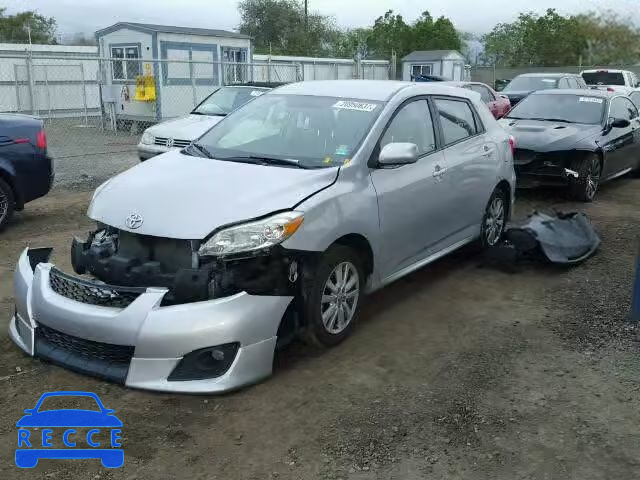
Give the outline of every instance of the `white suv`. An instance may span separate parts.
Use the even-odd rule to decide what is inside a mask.
[[[597,70],[585,70],[581,72],[581,75],[589,87],[614,92],[620,92],[629,95],[640,85],[637,75],[633,72],[625,70],[605,69]]]

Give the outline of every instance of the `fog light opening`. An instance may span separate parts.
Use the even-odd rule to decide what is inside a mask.
[[[221,376],[226,373],[231,366],[236,356],[239,349],[239,343],[236,342],[227,344],[205,348],[193,351],[183,357],[168,377],[168,381],[176,381],[199,380],[215,378]]]

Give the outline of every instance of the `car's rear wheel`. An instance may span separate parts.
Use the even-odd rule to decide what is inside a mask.
[[[307,321],[306,336],[309,341],[318,346],[329,347],[339,344],[350,334],[357,319],[362,303],[363,292],[365,281],[365,277],[362,260],[356,251],[348,247],[337,245],[330,248],[323,256],[318,266],[314,277],[305,288],[305,316]]]
[[[591,202],[595,197],[599,185],[601,173],[601,163],[598,155],[592,154],[582,158],[574,160],[571,164],[571,169],[578,173],[578,178],[573,178],[570,180],[569,189],[571,197],[579,201],[586,202]]]
[[[9,221],[13,214],[15,206],[15,200],[13,191],[9,185],[2,179],[0,177],[0,231],[4,228]]]
[[[505,229],[507,217],[508,201],[506,191],[502,188],[498,187],[494,191],[486,207],[482,221],[480,241],[481,247],[488,248],[495,246],[501,239]]]

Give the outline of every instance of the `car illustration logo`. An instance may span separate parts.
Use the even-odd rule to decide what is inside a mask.
[[[120,468],[124,462],[124,453],[120,443],[122,423],[114,414],[114,410],[105,408],[96,393],[76,391],[45,392],[40,398],[33,409],[25,409],[25,415],[15,424],[18,428],[18,446],[15,452],[15,464],[21,468],[34,468],[40,459],[100,459],[103,466],[107,468]],[[51,405],[50,397],[67,397],[62,399],[64,403],[90,402],[91,409],[68,408],[48,409],[41,404],[46,401]],[[54,398],[55,403],[59,405],[59,401]]]
[[[134,230],[140,227],[143,223],[143,218],[138,214],[133,213],[126,218],[125,223],[128,228]]]
[[[172,138],[168,138],[166,142],[166,146],[169,148],[172,148],[174,144],[174,139]]]

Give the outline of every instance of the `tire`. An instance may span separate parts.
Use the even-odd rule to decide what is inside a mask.
[[[507,219],[508,201],[506,192],[503,188],[497,187],[492,194],[485,209],[485,213],[483,217],[481,227],[480,244],[481,248],[485,249],[493,247],[497,245],[501,239],[505,229]]]
[[[592,154],[582,158],[573,160],[570,168],[578,173],[578,178],[571,178],[569,186],[569,192],[571,197],[576,200],[584,202],[591,202],[594,200],[599,184],[601,172],[601,165],[599,156]]]
[[[13,214],[15,206],[15,199],[13,191],[9,185],[0,177],[0,231],[4,228],[11,218]]]
[[[304,288],[304,313],[306,321],[305,337],[311,344],[321,347],[331,347],[340,343],[350,335],[357,320],[362,305],[365,277],[362,260],[356,251],[348,247],[337,245],[327,250],[317,266],[315,274]],[[334,284],[336,289],[331,289],[330,284]],[[346,271],[346,281],[339,276],[343,277]]]

